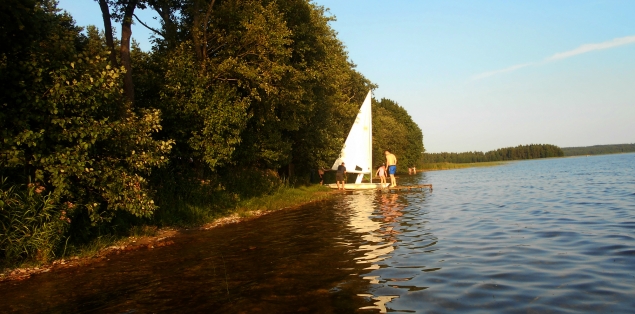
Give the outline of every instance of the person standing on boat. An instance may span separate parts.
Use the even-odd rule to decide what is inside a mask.
[[[339,167],[338,165],[338,167],[336,175],[336,183],[339,191],[340,190],[344,190],[344,185],[346,182],[346,169],[345,164],[343,161]],[[340,181],[341,183],[341,189],[340,186]]]
[[[391,186],[396,186],[396,180],[394,175],[396,174],[396,168],[397,160],[396,156],[389,151],[390,150],[385,150],[386,162],[386,163],[388,167],[388,173],[390,176],[391,182]]]
[[[379,176],[381,185],[386,183],[386,170],[385,163],[381,165],[376,172],[376,176]]]

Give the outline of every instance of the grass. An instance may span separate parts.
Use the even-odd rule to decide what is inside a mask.
[[[327,187],[316,185],[305,187],[291,187],[283,186],[271,193],[242,199],[235,194],[224,192],[220,192],[213,195],[201,195],[170,204],[170,206],[163,205],[154,218],[152,223],[162,227],[188,228],[200,226],[221,218],[236,214],[241,217],[249,217],[251,212],[262,211],[271,211],[327,198],[331,192]]]
[[[467,163],[450,163],[446,162],[440,163],[424,163],[422,168],[416,170],[428,171],[437,170],[448,170],[468,168],[475,167],[487,167],[503,165],[509,162],[507,161],[498,161],[496,162],[489,162]]]
[[[330,189],[324,186],[317,185],[298,187],[283,185],[271,193],[242,199],[235,194],[223,192],[212,195],[201,195],[184,200],[158,212],[154,221],[155,225],[166,227],[189,228],[197,227],[213,222],[218,219],[234,215],[244,218],[249,217],[257,213],[272,211],[325,199],[333,195]]]
[[[133,226],[129,231],[128,235],[119,235],[111,234],[101,235],[84,244],[65,247],[64,253],[59,257],[63,259],[74,256],[80,257],[89,257],[94,256],[104,249],[112,246],[123,245],[130,241],[128,240],[143,237],[152,237],[157,235],[159,230],[158,226],[146,225],[140,225],[138,226]]]
[[[315,185],[311,186],[295,188],[287,187],[283,187],[273,194],[259,197],[250,198],[239,202],[236,208],[236,213],[242,217],[249,217],[251,212],[260,211],[272,211],[276,210],[325,199],[333,195],[330,189],[325,186]]]

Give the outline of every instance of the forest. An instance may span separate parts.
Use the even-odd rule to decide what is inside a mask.
[[[624,153],[635,152],[635,143],[630,144],[622,144],[602,145],[598,145],[582,147],[566,147],[562,148],[565,156],[595,155],[609,154]]]
[[[280,188],[310,184],[311,173],[319,167],[330,167],[338,155],[366,93],[378,87],[358,71],[329,23],[335,19],[324,8],[306,0],[94,0],[101,10],[104,29],[78,27],[71,16],[58,8],[54,0],[5,0],[0,3],[0,107],[0,265],[27,260],[47,261],[65,254],[68,249],[108,235],[123,234],[139,225],[176,226],[199,221],[197,217],[216,217],[232,210],[239,201],[277,192]],[[384,148],[395,152],[403,166],[416,163],[424,150],[422,131],[394,100],[373,100],[374,126],[374,164],[382,163]],[[137,9],[155,10],[160,18],[160,28],[153,28],[153,49],[143,52],[131,38],[133,28],[150,26],[134,14]],[[113,30],[115,25],[122,27],[119,35]]]
[[[489,151],[485,153],[481,152],[443,153],[423,153],[423,163],[467,163],[488,162],[518,160],[557,157],[564,157],[563,150],[557,146],[548,144],[531,144],[529,145],[520,145],[516,147],[510,147]]]

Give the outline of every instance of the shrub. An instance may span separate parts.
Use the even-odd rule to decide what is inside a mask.
[[[32,183],[26,186],[7,186],[5,178],[0,189],[0,257],[7,265],[26,259],[32,259],[45,262],[55,257],[69,225],[71,221],[65,210],[56,207],[51,197],[46,192],[43,186]]]

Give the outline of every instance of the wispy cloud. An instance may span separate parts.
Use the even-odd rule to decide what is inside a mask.
[[[561,53],[557,53],[546,59],[545,61],[552,61],[564,59],[577,55],[597,50],[600,50],[612,48],[632,43],[635,43],[635,36],[628,36],[626,37],[616,38],[612,40],[600,43],[586,44],[582,45],[575,49]]]
[[[520,64],[511,66],[504,69],[486,72],[478,74],[472,77],[472,79],[476,80],[485,78],[502,73],[514,71],[528,66],[565,59],[571,57],[593,51],[607,49],[629,44],[635,43],[635,36],[625,36],[627,37],[616,38],[612,40],[600,43],[584,44],[572,50],[555,54],[542,60],[542,61]]]
[[[474,76],[473,79],[481,79],[492,76],[498,74],[517,70],[518,69],[523,68],[534,64],[536,63],[527,63],[523,64],[520,64],[512,66],[509,67],[504,69],[482,73]]]

